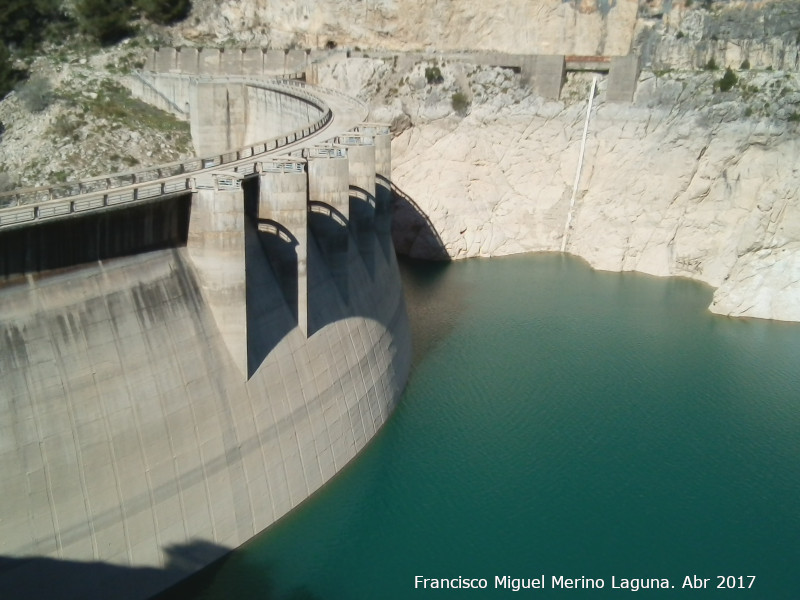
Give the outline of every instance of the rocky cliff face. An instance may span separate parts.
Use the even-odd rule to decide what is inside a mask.
[[[590,121],[583,167],[565,248],[598,268],[691,277],[717,287],[711,310],[724,314],[800,321],[800,170],[796,161],[800,148],[800,79],[796,73],[743,71],[732,90],[719,92],[720,71],[660,74],[643,72],[633,106],[605,102],[605,78],[601,76]],[[373,97],[373,117],[393,122],[398,131],[393,147],[393,180],[428,215],[450,257],[494,256],[531,251],[557,251],[561,249],[578,160],[591,75],[571,75],[557,103],[530,96],[517,76],[507,70],[438,63],[445,78],[440,85],[427,84],[420,64],[396,81],[387,72],[386,61],[363,61],[333,68],[320,78],[329,85],[359,86]],[[427,257],[432,249],[426,238],[407,240],[406,252]],[[472,103],[465,118],[457,114],[451,101],[454,92],[468,95]]]
[[[655,1],[642,5],[637,23],[634,48],[642,58],[644,65],[656,70],[702,68],[711,60],[721,66],[730,66],[737,69],[744,63],[755,69],[800,70],[800,4],[794,0],[707,2],[676,2],[671,0]],[[711,10],[697,9],[697,5],[708,5]]]
[[[637,0],[510,0],[502,3],[456,2],[437,0],[334,0],[326,2],[303,0],[288,2],[277,0],[255,0],[248,2],[233,0],[196,0],[189,21],[178,30],[181,37],[191,43],[244,42],[279,48],[295,45],[302,47],[323,47],[330,42],[343,46],[400,50],[439,49],[472,49],[534,54],[590,54],[625,55],[630,51],[637,14]]]

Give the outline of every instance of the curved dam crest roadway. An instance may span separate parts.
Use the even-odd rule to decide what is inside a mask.
[[[142,183],[162,192],[121,207],[108,205],[109,189],[36,203],[36,209],[69,204],[69,212],[0,227],[0,430],[0,596],[4,598],[143,598],[160,591],[244,542],[302,502],[358,453],[388,417],[406,382],[411,356],[409,326],[390,231],[390,150],[388,132],[374,125],[343,136],[364,119],[363,107],[336,94],[320,92],[333,115],[324,128],[283,147],[200,171],[191,189],[171,191],[158,179]],[[104,199],[97,206],[76,204],[82,197]],[[29,209],[22,205],[0,210],[0,215]],[[338,135],[337,144],[313,147]]]

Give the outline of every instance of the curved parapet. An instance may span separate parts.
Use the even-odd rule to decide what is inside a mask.
[[[0,194],[0,229],[7,228],[94,211],[179,195],[194,189],[196,176],[202,172],[212,172],[221,168],[238,171],[246,175],[253,174],[256,161],[262,156],[285,152],[319,135],[330,135],[323,133],[333,117],[332,109],[322,99],[306,90],[306,86],[298,83],[276,81],[259,83],[258,88],[314,105],[317,113],[314,118],[294,129],[286,129],[268,139],[229,150],[211,153],[187,160],[155,166],[126,173],[118,173],[45,187],[16,190]]]
[[[118,173],[50,186],[16,190],[0,194],[0,230],[27,226],[34,223],[74,216],[173,197],[193,190],[196,176],[201,172],[212,172],[221,168],[237,171],[247,176],[255,174],[255,164],[260,157],[299,150],[327,140],[358,125],[367,113],[366,107],[360,102],[333,90],[309,86],[295,80],[258,81],[240,77],[226,77],[225,82],[240,82],[314,104],[321,109],[319,118],[292,130],[287,129],[268,139],[226,151],[124,173]],[[331,129],[335,109],[337,123]]]

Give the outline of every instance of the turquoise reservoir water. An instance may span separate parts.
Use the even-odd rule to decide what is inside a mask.
[[[416,345],[414,371],[400,406],[366,451],[332,482],[292,514],[236,552],[216,572],[206,574],[196,598],[360,600],[453,597],[515,597],[511,589],[495,587],[497,577],[544,580],[544,589],[522,590],[515,594],[551,598],[604,598],[630,594],[622,579],[666,579],[671,588],[635,592],[640,596],[665,598],[728,597],[774,600],[800,598],[800,329],[797,325],[716,317],[706,311],[711,291],[690,281],[594,272],[582,262],[559,255],[532,255],[404,269]],[[415,589],[415,578],[486,578],[487,590]],[[603,589],[554,588],[553,577],[602,579]],[[705,590],[683,586],[688,576],[692,586],[707,578]],[[721,577],[729,585],[735,589],[716,589]]]

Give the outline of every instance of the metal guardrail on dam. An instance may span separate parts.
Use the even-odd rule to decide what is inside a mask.
[[[171,196],[193,190],[195,186],[195,177],[198,173],[211,171],[224,166],[243,175],[250,175],[257,172],[257,157],[273,152],[317,133],[329,124],[334,116],[330,107],[318,96],[305,91],[306,85],[290,76],[279,78],[272,82],[245,77],[233,76],[214,78],[192,76],[192,80],[238,82],[292,96],[313,104],[323,112],[323,116],[307,126],[258,143],[223,153],[163,165],[127,173],[115,174],[47,187],[26,189],[0,194],[0,230],[46,220]],[[347,98],[361,105],[362,103],[334,90],[318,88],[328,94]]]

